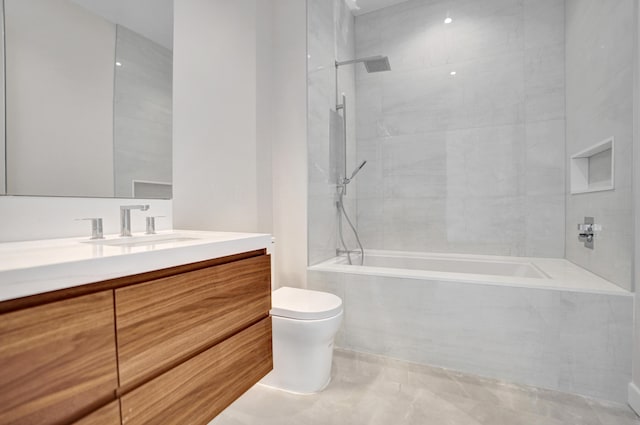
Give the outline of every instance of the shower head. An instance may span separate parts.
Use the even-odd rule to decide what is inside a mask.
[[[365,67],[368,73],[382,72],[391,70],[389,61],[388,57],[384,56],[383,58],[382,56],[375,59],[371,59],[364,62]]]
[[[389,71],[391,70],[389,60],[387,56],[372,56],[368,57],[362,58],[339,62],[338,61],[334,62],[337,69],[339,66],[345,65],[359,63],[363,62],[368,73],[378,72]]]
[[[351,176],[348,180],[352,180],[365,165],[367,162],[365,159],[353,172]]]

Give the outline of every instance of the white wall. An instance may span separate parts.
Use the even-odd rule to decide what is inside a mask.
[[[5,153],[6,155],[5,146],[5,137],[0,137],[0,195],[5,194],[6,192],[6,182]],[[0,81],[5,81],[4,70],[4,60],[5,56],[4,47],[4,30],[0,35]],[[5,103],[3,100],[0,104],[0,135],[5,135]],[[0,99],[5,99],[5,84],[0,84]],[[0,18],[4,23],[4,7],[0,11]]]
[[[77,218],[90,218],[99,217],[103,218],[103,228],[105,235],[115,235],[119,233],[119,205],[149,204],[150,208],[148,212],[132,211],[132,232],[137,233],[145,231],[145,216],[165,216],[156,220],[156,230],[163,230],[171,229],[172,217],[172,200],[149,200],[89,198],[41,197],[13,196],[0,196],[0,242],[47,239],[66,237],[89,237],[91,233],[90,223],[86,221],[76,221]]]
[[[81,193],[88,196],[113,197],[113,97],[115,38],[115,25],[74,4],[61,0],[37,0],[26,2],[19,0],[6,0],[5,4],[6,24],[6,51],[7,153],[8,194],[71,196]],[[91,174],[91,179],[77,178]]]
[[[272,232],[277,241],[274,259],[276,285],[305,286],[307,257],[306,194],[307,177],[306,154],[306,3],[298,0],[244,0],[231,2],[224,0],[186,0],[175,3],[174,54],[174,227],[191,229]]]
[[[257,175],[258,179],[257,186],[257,206],[259,211],[257,227],[259,232],[266,233],[273,233],[273,212],[272,151],[271,153],[273,131],[272,112],[275,94],[272,82],[274,77],[273,48],[273,29],[274,15],[273,0],[257,1],[256,38],[257,39],[256,50],[257,69],[256,94],[256,137]]]
[[[307,243],[307,55],[306,2],[299,0],[274,0],[273,5],[273,87],[274,98],[271,107],[273,115],[273,146],[272,153],[273,187],[273,233],[277,240],[275,260],[276,286],[285,286],[306,287]]]
[[[258,216],[257,204],[256,127],[256,0],[182,0],[175,3],[174,18],[174,129],[173,145],[174,165],[174,224],[176,228],[211,230],[243,231],[252,232],[257,230]]]

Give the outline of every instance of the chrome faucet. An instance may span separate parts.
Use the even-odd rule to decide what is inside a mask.
[[[103,230],[103,222],[102,218],[83,218],[75,220],[79,221],[91,221],[92,234],[90,238],[91,240],[100,239],[104,239]]]
[[[147,211],[149,209],[149,205],[128,205],[124,206],[120,206],[120,237],[127,237],[131,236],[131,218],[130,214],[131,210],[136,209],[143,211]]]

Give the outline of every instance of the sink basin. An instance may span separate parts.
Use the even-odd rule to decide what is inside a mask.
[[[176,234],[158,234],[154,235],[150,235],[126,237],[122,237],[115,239],[103,239],[84,241],[82,242],[96,245],[107,246],[132,247],[149,246],[153,245],[174,243],[199,240],[200,238]]]

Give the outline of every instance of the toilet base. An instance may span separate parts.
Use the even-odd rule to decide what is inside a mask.
[[[274,372],[270,372],[260,381],[256,384],[263,387],[272,389],[285,392],[290,394],[297,395],[311,395],[316,394],[323,391],[329,385],[331,381],[331,376],[327,381],[319,390],[312,392],[298,392],[267,384],[270,380],[269,375]]]
[[[273,360],[274,368],[260,383],[266,386],[297,394],[312,394],[322,391],[330,383],[334,341],[334,337],[338,330],[342,320],[343,313],[341,310],[336,316],[317,320],[301,320],[272,316],[273,336]]]

